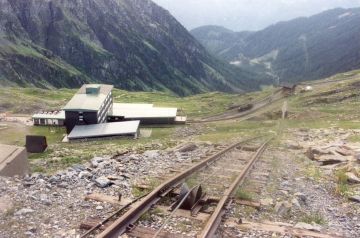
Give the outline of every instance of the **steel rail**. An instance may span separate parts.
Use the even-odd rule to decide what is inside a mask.
[[[215,122],[231,120],[237,119],[248,116],[255,113],[260,110],[265,108],[285,98],[285,96],[280,94],[282,90],[277,90],[274,94],[265,98],[266,99],[259,100],[259,102],[264,102],[264,104],[259,106],[259,107],[251,109],[247,111],[239,113],[232,115],[226,115],[222,114],[215,116],[210,117],[197,120],[189,121],[187,122],[192,123],[204,123]],[[270,100],[272,101],[267,102],[265,101]]]
[[[156,188],[144,198],[134,207],[129,210],[101,233],[96,237],[101,238],[113,238],[117,237],[125,232],[129,226],[138,220],[141,216],[141,215],[147,211],[163,197],[188,177],[194,173],[200,170],[205,167],[210,163],[214,161],[224,154],[240,145],[245,143],[256,139],[261,137],[256,137],[248,139],[233,144],[225,149],[211,156],[207,159],[201,162],[200,162],[176,176],[166,181],[160,185]]]
[[[249,162],[247,164],[244,169],[239,175],[229,188],[225,192],[223,196],[219,202],[214,212],[209,219],[206,224],[204,229],[199,237],[204,238],[210,238],[214,237],[214,235],[221,221],[221,219],[225,212],[224,208],[229,201],[229,200],[233,195],[236,191],[238,187],[244,180],[246,176],[254,164],[257,160],[262,154],[265,150],[268,144],[273,138],[272,138],[268,140],[263,144],[261,146],[253,156]]]
[[[105,219],[100,222],[94,226],[84,234],[80,236],[80,238],[84,238],[87,237],[94,232],[94,231],[102,226],[108,222],[113,218],[123,211],[124,210],[132,205],[147,195],[147,194],[144,195],[139,197],[123,206],[116,211]]]

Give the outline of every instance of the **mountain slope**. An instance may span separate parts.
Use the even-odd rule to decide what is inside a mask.
[[[165,10],[148,0],[106,0],[0,0],[0,85],[12,85],[46,87],[77,87],[85,82],[97,82],[110,83],[120,88],[130,90],[156,90],[171,91],[180,95],[192,94],[211,90],[230,91],[237,92],[256,88],[260,84],[258,79],[263,77],[250,71],[240,70],[216,59],[212,56]]]
[[[360,8],[350,9],[339,9],[341,8],[327,11],[308,18],[299,18],[291,21],[278,23],[258,32],[249,32],[237,33],[235,32],[224,34],[224,30],[219,31],[217,27],[203,27],[195,29],[191,32],[198,40],[212,52],[216,54],[221,58],[239,66],[244,65],[260,65],[271,74],[282,81],[290,81],[295,82],[323,78],[338,73],[360,68]],[[221,41],[216,45],[221,47],[212,47],[212,41]]]

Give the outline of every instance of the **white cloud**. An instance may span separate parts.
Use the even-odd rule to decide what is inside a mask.
[[[284,20],[289,20],[296,17],[303,16],[309,16],[320,12],[326,10],[338,7],[348,8],[353,7],[360,7],[360,0],[152,0],[170,11],[183,25],[189,29],[204,25],[221,25],[236,30],[257,30],[279,21]]]

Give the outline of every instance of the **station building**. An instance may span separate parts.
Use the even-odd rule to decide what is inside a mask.
[[[76,125],[85,125],[98,124],[107,122],[108,113],[112,110],[113,102],[112,92],[113,86],[111,85],[87,84],[89,85],[83,85],[79,90],[67,104],[63,109],[65,113],[65,124],[67,132],[69,134]]]
[[[33,117],[34,125],[52,125],[65,126],[69,140],[96,138],[119,136],[123,135],[129,137],[137,138],[139,134],[138,128],[140,124],[186,124],[186,116],[178,116],[178,108],[155,107],[151,104],[114,103],[112,93],[113,85],[95,84],[84,84],[66,105],[62,111],[56,112],[35,114]]]

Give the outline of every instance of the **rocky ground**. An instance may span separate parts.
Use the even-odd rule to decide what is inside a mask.
[[[360,206],[359,199],[360,193],[359,166],[360,144],[348,142],[349,136],[360,135],[359,131],[333,128],[324,130],[290,129],[284,132],[282,138],[275,142],[265,153],[262,159],[255,167],[257,173],[269,174],[259,188],[259,193],[251,193],[250,199],[261,204],[260,210],[240,205],[233,205],[227,214],[228,220],[222,225],[219,236],[224,237],[293,237],[270,231],[249,231],[240,225],[239,220],[259,223],[272,222],[280,222],[289,226],[325,233],[340,234],[345,237],[357,237],[360,232]],[[0,178],[0,237],[78,237],[80,224],[85,218],[94,217],[106,218],[119,206],[83,199],[86,195],[97,193],[117,197],[121,194],[122,198],[131,200],[141,192],[136,189],[136,184],[156,185],[170,174],[171,169],[183,168],[216,147],[210,143],[194,144],[190,143],[173,149],[144,151],[144,153],[130,153],[114,157],[109,156],[97,157],[84,164],[75,165],[63,171],[59,171],[52,175],[36,174],[23,178]],[[181,217],[174,217],[165,228],[166,231],[175,232],[194,237],[197,231],[191,228],[198,220]],[[160,211],[156,210],[140,222],[143,226],[158,227],[167,216]],[[198,135],[204,127],[183,127],[181,132],[190,135]],[[244,190],[259,186],[250,184],[253,179],[251,174],[248,182],[244,184]]]
[[[149,183],[156,183],[155,177],[159,180],[164,174],[168,174],[170,169],[177,169],[206,153],[212,146],[208,144],[202,144],[183,150],[147,151],[142,154],[131,153],[113,158],[109,156],[93,158],[90,162],[80,165],[76,165],[64,171],[60,171],[52,175],[36,174],[23,178],[0,178],[0,237],[4,238],[21,237],[78,237],[80,224],[86,217],[97,217],[104,218],[118,208],[110,204],[83,200],[86,195],[94,193],[104,194],[117,197],[120,193],[123,199],[134,199],[134,189],[132,185],[145,180]]]
[[[256,167],[256,171],[267,171],[271,168],[271,172],[267,182],[262,188],[260,193],[254,195],[254,200],[261,202],[261,209],[257,210],[242,206],[233,206],[228,215],[230,219],[237,220],[242,219],[253,222],[277,224],[324,233],[335,235],[337,234],[341,237],[357,237],[360,233],[360,205],[356,199],[359,194],[360,180],[357,180],[360,163],[357,159],[360,147],[357,143],[348,143],[347,138],[351,135],[358,135],[358,131],[334,129],[324,130],[313,130],[302,129],[298,130],[289,130],[287,134],[290,138],[278,148],[273,148],[262,158],[265,162]],[[243,237],[293,237],[290,235],[281,235],[274,232],[240,230],[241,224],[225,223],[222,233],[230,236]],[[341,194],[339,190],[339,183],[337,175],[340,171],[348,175],[346,183],[348,190]],[[315,153],[316,159],[308,155],[310,151],[321,151],[326,156],[320,159],[319,153]],[[343,153],[330,153],[337,150]],[[332,164],[323,166],[326,161]],[[334,156],[338,157],[335,161]]]

